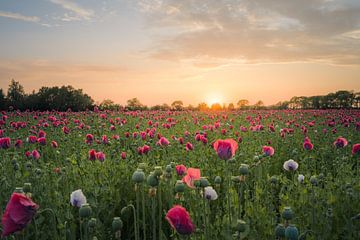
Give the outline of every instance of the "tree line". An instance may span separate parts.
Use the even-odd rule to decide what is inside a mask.
[[[114,103],[111,99],[106,99],[99,103],[95,103],[94,100],[80,89],[76,89],[71,86],[51,87],[41,87],[37,92],[33,91],[31,94],[26,94],[23,85],[12,79],[6,93],[0,88],[0,109],[5,110],[38,110],[42,111],[49,110],[67,111],[69,108],[73,111],[83,111],[87,109],[92,109],[96,106],[101,110],[127,110],[131,111],[138,110],[159,110],[166,111],[173,110],[180,111],[184,110],[201,111],[230,111],[239,109],[244,110],[254,109],[258,110],[263,109],[340,109],[360,108],[360,92],[341,90],[334,93],[330,93],[326,95],[305,97],[307,96],[293,97],[288,101],[280,102],[273,105],[267,106],[260,100],[251,105],[249,101],[245,99],[240,99],[236,104],[232,103],[226,104],[215,103],[209,106],[206,102],[200,103],[196,106],[191,105],[185,106],[181,100],[177,100],[169,104],[165,103],[149,107],[141,103],[138,98],[134,98],[127,100],[127,104],[124,106]]]

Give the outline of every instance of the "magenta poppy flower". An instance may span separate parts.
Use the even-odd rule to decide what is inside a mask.
[[[352,153],[353,155],[358,154],[360,154],[360,143],[356,144],[354,144],[352,148]]]
[[[105,158],[105,154],[102,152],[97,152],[96,155],[96,160],[97,158],[100,162],[104,162]]]
[[[185,149],[186,147],[186,151],[189,151],[194,149],[192,144],[189,142],[187,142],[186,145]]]
[[[21,148],[23,144],[23,141],[19,139],[18,139],[15,144],[16,149],[17,148]]]
[[[303,146],[305,150],[312,150],[313,148],[313,144],[311,142],[307,141],[305,141],[303,145]]]
[[[195,228],[193,224],[189,214],[184,207],[183,207],[179,205],[176,205],[168,211],[165,218],[169,223],[173,229],[177,231],[178,234],[185,235],[189,235],[193,232]]]
[[[163,137],[161,137],[157,143],[158,145],[163,146],[168,146],[170,143],[167,138]]]
[[[275,151],[274,152],[274,148],[270,146],[264,146],[262,147],[263,153],[264,155],[269,156],[273,156]]]
[[[121,159],[126,159],[126,152],[122,152],[121,155]]]
[[[342,137],[340,137],[336,139],[334,143],[333,143],[335,147],[340,148],[342,148],[348,145],[348,141],[344,138]]]
[[[0,148],[1,148],[5,149],[10,148],[11,142],[10,138],[8,137],[3,137],[5,138],[0,138]]]
[[[31,220],[35,214],[39,206],[35,203],[28,197],[24,194],[18,193],[13,193],[6,207],[5,212],[2,217],[2,224],[3,228],[2,237],[5,237],[13,233],[21,230],[26,227],[26,226]]]
[[[88,156],[89,160],[95,161],[93,160],[96,160],[96,151],[94,149],[90,149],[92,150],[89,150],[88,154],[89,158]]]
[[[94,140],[94,136],[91,134],[86,134],[86,142],[85,140],[86,144],[91,144]]]
[[[46,145],[46,138],[45,137],[41,137],[37,139],[37,142],[41,145]]]
[[[37,150],[33,150],[31,153],[32,158],[37,160],[38,159],[40,158],[40,154]]]
[[[58,143],[56,141],[52,141],[51,144],[52,147],[54,148],[58,148]]]
[[[216,141],[213,146],[215,151],[216,151],[218,156],[222,159],[224,160],[228,160],[233,157],[234,157],[235,154],[237,149],[238,149],[238,145],[236,141],[232,139],[228,139],[222,140],[220,139]]]
[[[187,170],[185,166],[181,164],[182,165],[176,165],[176,171],[178,175],[179,176],[183,176],[186,172]]]

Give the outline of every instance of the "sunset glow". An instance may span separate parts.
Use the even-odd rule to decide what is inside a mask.
[[[2,33],[0,48],[0,87],[6,91],[11,79],[18,81],[24,86],[26,92],[37,90],[42,86],[53,86],[70,85],[82,89],[98,102],[108,98],[117,103],[125,104],[128,99],[136,97],[143,103],[149,105],[168,103],[181,99],[185,105],[203,102],[210,104],[215,102],[236,104],[239,99],[248,99],[252,105],[260,99],[267,105],[299,96],[323,95],[340,89],[360,91],[360,57],[360,2],[355,0],[339,1],[326,1],[310,0],[305,4],[300,1],[279,0],[272,4],[266,0],[225,1],[123,0],[83,1],[58,0],[34,1],[2,0],[0,4],[0,29]]]

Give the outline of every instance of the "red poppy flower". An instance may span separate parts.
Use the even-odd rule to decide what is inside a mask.
[[[273,147],[269,146],[263,146],[262,150],[263,148],[263,153],[267,156],[272,156],[274,153],[275,152]]]
[[[189,214],[186,210],[186,209],[179,205],[176,205],[168,211],[165,218],[169,223],[179,234],[184,235],[189,235],[193,232],[195,227],[194,226],[191,219]]]
[[[354,144],[352,148],[352,153],[353,155],[358,154],[360,154],[360,143],[356,144]]]
[[[192,168],[188,168],[187,173],[187,175],[183,177],[182,181],[186,183],[190,188],[195,188],[194,183],[194,181],[200,179],[201,173],[200,174],[200,169]]]
[[[35,214],[37,209],[38,209],[38,205],[31,200],[30,198],[23,194],[19,193],[13,193],[6,207],[4,215],[2,217],[2,222],[3,228],[2,237],[5,237],[13,233],[21,230],[26,227],[26,225],[30,222],[32,218]]]

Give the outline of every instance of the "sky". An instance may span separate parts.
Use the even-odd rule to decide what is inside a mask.
[[[98,102],[107,98],[124,105],[129,98],[136,97],[147,106],[182,100],[185,105],[206,102],[236,103],[240,99],[247,99],[252,103],[262,100],[267,106],[296,96],[322,95],[339,90],[349,90],[360,91],[360,0],[168,0],[0,0],[0,87],[6,91],[11,79],[18,81],[24,86],[26,92],[37,90],[42,86],[54,86],[71,85],[76,88],[81,88]]]

